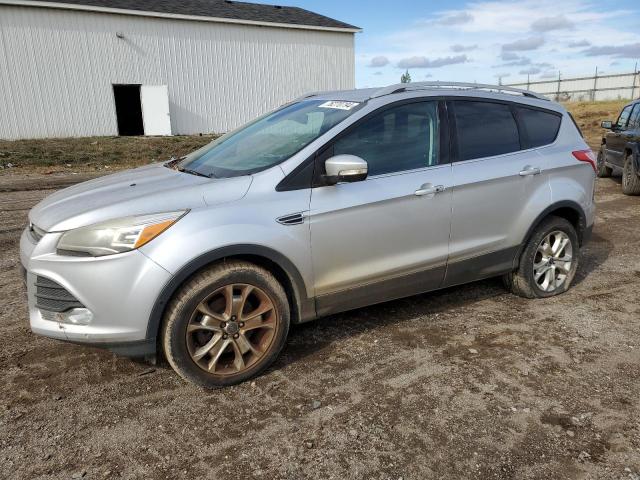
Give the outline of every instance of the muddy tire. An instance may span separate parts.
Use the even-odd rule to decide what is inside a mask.
[[[546,298],[563,293],[569,289],[577,271],[580,255],[578,236],[572,224],[565,219],[559,217],[551,216],[544,220],[534,231],[527,242],[521,255],[518,269],[504,276],[503,280],[507,289],[516,295],[526,298]]]
[[[161,341],[167,361],[178,374],[188,381],[206,388],[214,388],[238,384],[259,374],[275,361],[285,344],[290,324],[290,309],[284,289],[270,272],[251,263],[239,261],[230,261],[217,264],[196,274],[179,290],[170,303],[164,318]]]
[[[632,154],[627,154],[624,162],[622,180],[622,190],[625,195],[640,195],[640,172],[637,171],[635,167]]]
[[[613,173],[613,169],[605,165],[604,150],[602,146],[598,153],[597,158],[597,176],[600,178],[606,178],[611,177],[612,173]]]

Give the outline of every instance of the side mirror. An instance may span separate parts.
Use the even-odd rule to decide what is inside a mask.
[[[605,129],[611,129],[613,128],[613,124],[612,121],[602,121],[601,123],[601,127]]]
[[[325,167],[326,175],[324,175],[324,179],[327,185],[334,185],[341,182],[355,182],[365,180],[368,174],[368,163],[363,159],[353,155],[342,154],[330,158],[325,161]]]

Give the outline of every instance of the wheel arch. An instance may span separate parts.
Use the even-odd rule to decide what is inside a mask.
[[[285,290],[290,303],[292,318],[292,323],[300,323],[315,318],[315,304],[313,299],[309,299],[303,278],[293,263],[284,255],[270,248],[258,245],[244,244],[219,248],[200,255],[181,268],[164,287],[156,299],[149,318],[146,335],[147,339],[157,339],[166,309],[170,300],[185,282],[195,274],[214,263],[230,260],[243,260],[260,266],[271,272],[282,285]]]
[[[532,223],[523,239],[519,252],[514,261],[514,268],[516,268],[523,250],[527,242],[535,230],[544,220],[550,216],[555,216],[563,218],[570,222],[574,227],[578,236],[579,245],[582,246],[587,239],[589,230],[586,223],[586,215],[582,207],[576,202],[569,200],[565,200],[554,203],[541,212]]]
[[[625,145],[625,157],[628,155],[632,157],[636,171],[640,171],[640,149],[637,142],[630,142]]]

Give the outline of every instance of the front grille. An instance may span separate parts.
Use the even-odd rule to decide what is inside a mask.
[[[54,312],[63,312],[75,308],[82,308],[85,306],[62,286],[56,282],[43,276],[37,276],[36,281],[36,307],[42,310]]]

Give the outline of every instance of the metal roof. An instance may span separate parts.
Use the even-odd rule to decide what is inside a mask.
[[[66,0],[0,0],[0,4],[7,4],[40,7],[106,11],[111,10],[115,13],[139,12],[138,14],[145,12],[173,16],[208,19],[225,20],[237,23],[266,24],[273,24],[285,26],[309,27],[321,29],[342,30],[353,32],[360,31],[360,28],[298,7],[279,6],[242,2],[219,0]]]

